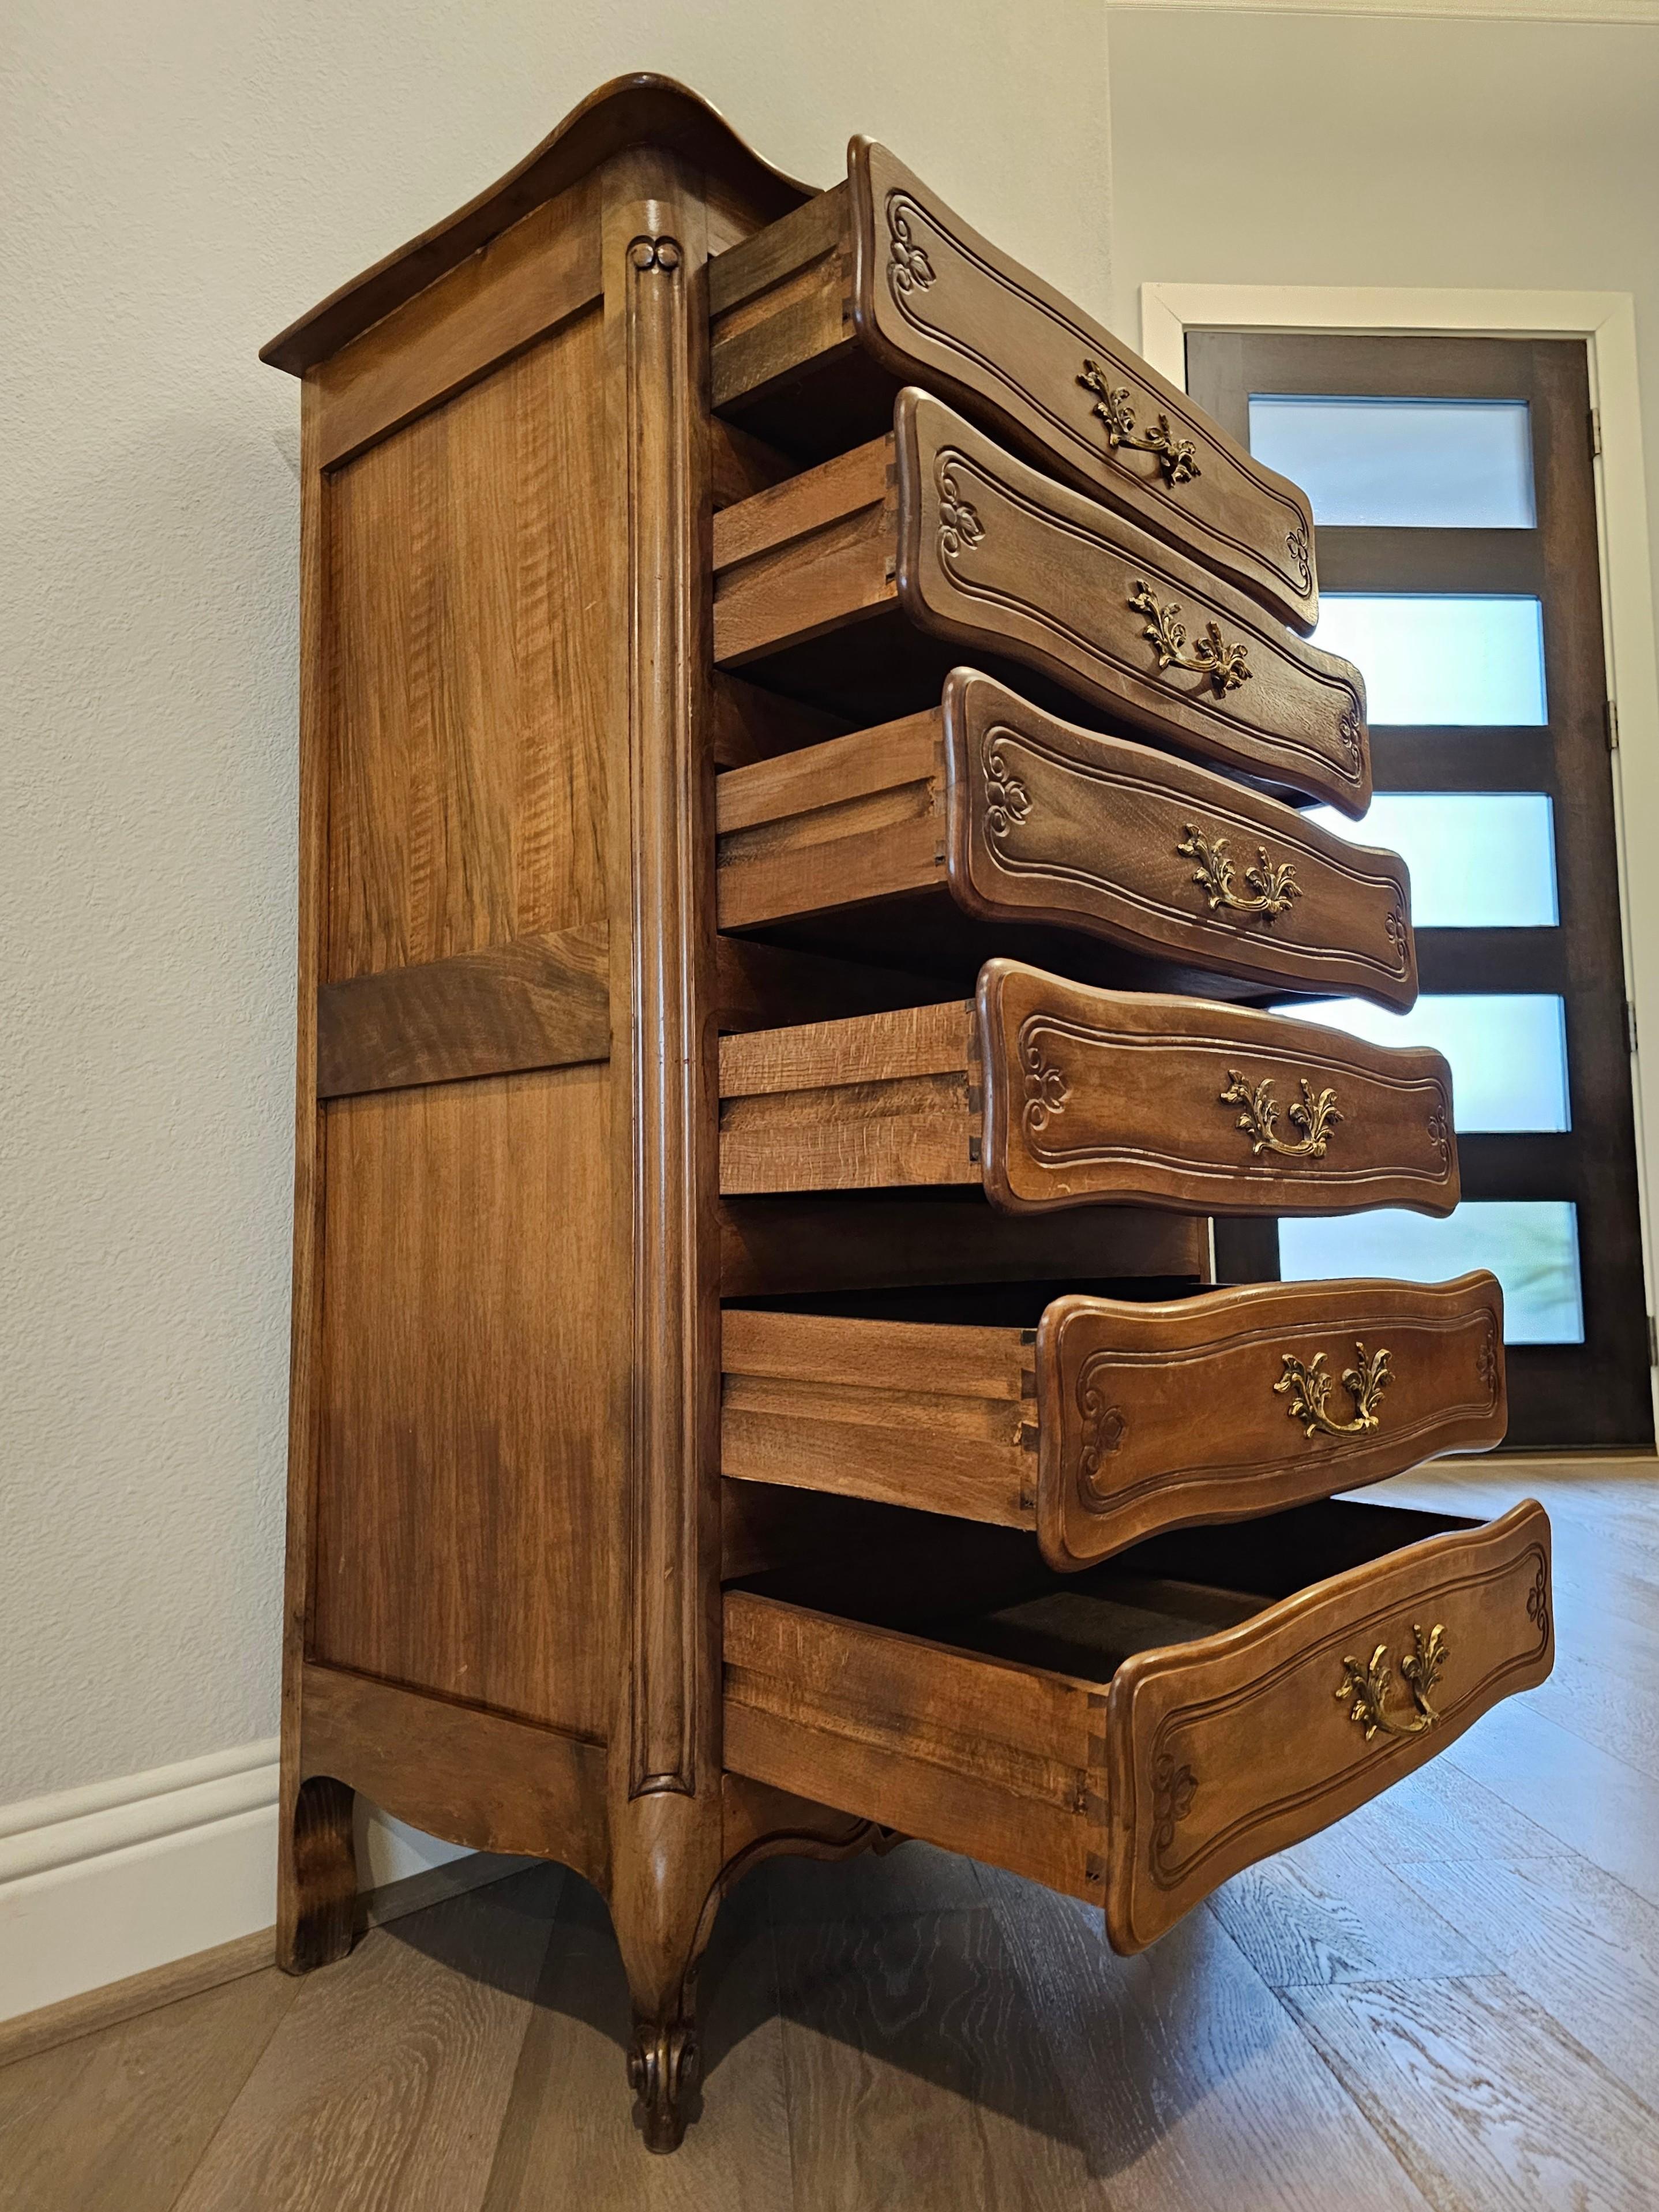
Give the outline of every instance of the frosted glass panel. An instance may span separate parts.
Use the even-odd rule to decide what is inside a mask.
[[[1249,399],[1249,441],[1252,453],[1309,492],[1316,525],[1344,526],[1531,528],[1535,523],[1528,410],[1526,402],[1277,396]]]
[[[1556,927],[1559,923],[1552,804],[1547,794],[1522,793],[1391,794],[1376,795],[1361,825],[1327,806],[1310,810],[1310,817],[1339,836],[1388,848],[1403,856],[1410,872],[1413,922],[1423,928]]]
[[[1453,1215],[1439,1220],[1395,1209],[1334,1219],[1282,1219],[1279,1224],[1281,1274],[1286,1281],[1349,1277],[1397,1277],[1424,1281],[1440,1281],[1478,1267],[1490,1268],[1502,1283],[1505,1304],[1505,1341],[1510,1344],[1583,1343],[1583,1325],[1576,1207],[1571,1201],[1465,1200]]]
[[[1565,1132],[1570,1127],[1564,1001],[1555,994],[1425,994],[1405,1014],[1357,1000],[1285,1005],[1278,1011],[1294,1018],[1316,1022],[1384,1045],[1428,1045],[1445,1054],[1453,1070],[1454,1125],[1459,1132]]]
[[[1373,725],[1543,726],[1547,720],[1540,602],[1528,595],[1327,594],[1322,596],[1316,642],[1357,664],[1366,679],[1369,719]]]

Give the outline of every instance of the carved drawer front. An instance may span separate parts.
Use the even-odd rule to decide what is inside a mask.
[[[1294,626],[1310,629],[1318,614],[1311,514],[1306,494],[1253,458],[1183,393],[1073,303],[975,233],[883,146],[856,137],[849,149],[849,179],[718,258],[710,267],[712,378],[715,407],[796,451],[811,451],[829,424],[850,441],[882,396],[881,376],[937,390],[1036,460],[1227,577]]]
[[[1553,1663],[1549,1521],[1529,1500],[1489,1525],[1345,1501],[1299,1507],[1241,1527],[1164,1535],[1064,1583],[1024,1564],[1012,1537],[1004,1590],[951,1611],[918,1562],[909,1597],[842,1566],[836,1595],[821,1575],[784,1570],[726,1591],[724,1754],[730,1771],[825,1802],[1102,1905],[1113,1948],[1132,1953],[1152,1942],[1227,1877],[1343,1817],[1426,1762],[1502,1699],[1540,1684]]]
[[[1336,1213],[1391,1205],[1441,1215],[1455,1207],[1459,1187],[1449,1067],[1431,1049],[1376,1046],[1329,1029],[1219,1004],[1079,986],[1012,961],[992,960],[981,970],[975,1000],[727,1037],[720,1044],[720,1179],[725,1194],[981,1182],[994,1204],[1009,1212],[1036,1212],[1091,1202],[1137,1201],[1212,1213]]]
[[[990,925],[1063,927],[1139,957],[1213,972],[1266,988],[1353,993],[1403,1010],[1415,1000],[1417,981],[1407,872],[1397,856],[1338,839],[1276,800],[1128,739],[1091,732],[1048,714],[985,674],[957,668],[947,678],[939,708],[726,772],[718,780],[718,918],[724,930],[812,924],[820,936],[854,933],[855,915],[877,902],[907,900],[908,918],[885,905],[859,924],[860,942],[926,925],[940,947],[954,945],[946,911]]]
[[[723,1316],[721,1469],[727,1478],[849,1495],[1037,1533],[1043,1559],[1058,1572],[1083,1569],[1163,1529],[1249,1517],[1381,1480],[1443,1451],[1488,1449],[1502,1440],[1506,1423],[1501,1290],[1489,1273],[1438,1285],[1381,1281],[1271,1284],[1158,1304],[1070,1295],[1051,1301],[1033,1328],[728,1309]]]
[[[908,386],[895,402],[893,440],[861,447],[725,509],[714,518],[714,654],[722,668],[747,668],[760,682],[853,714],[884,701],[894,709],[926,705],[949,647],[1018,665],[1151,736],[1279,790],[1327,799],[1356,816],[1370,803],[1370,777],[1363,679],[1354,665],[1297,637],[1239,592],[1128,521],[1015,459],[940,402]]]

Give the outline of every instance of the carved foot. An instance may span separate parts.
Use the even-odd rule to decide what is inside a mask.
[[[678,2148],[683,2138],[687,2118],[682,2100],[695,2089],[700,2075],[701,2056],[693,2024],[685,2019],[659,2024],[635,2018],[634,2039],[628,2060],[629,2080],[636,2099],[635,2113],[647,2149],[664,2154]]]

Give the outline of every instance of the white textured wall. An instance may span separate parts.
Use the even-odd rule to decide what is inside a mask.
[[[1104,29],[1095,0],[868,0],[558,5],[545,0],[8,0],[0,133],[0,1805],[251,1741],[275,1728],[287,1349],[294,902],[297,386],[255,362],[258,346],[301,309],[509,167],[592,85],[628,68],[661,68],[707,93],[763,154],[811,180],[833,181],[851,131],[882,135],[967,215],[1098,309],[1106,300]]]

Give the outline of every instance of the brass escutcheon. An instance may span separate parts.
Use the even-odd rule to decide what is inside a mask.
[[[1211,839],[1190,823],[1184,825],[1184,837],[1175,848],[1177,855],[1197,861],[1191,880],[1203,890],[1209,912],[1225,910],[1270,921],[1288,909],[1293,899],[1302,895],[1291,863],[1271,861],[1265,848],[1258,846],[1256,864],[1246,866],[1243,880],[1249,895],[1242,896],[1237,887],[1237,868],[1225,836]]]
[[[1271,1386],[1276,1395],[1289,1395],[1288,1416],[1301,1424],[1310,1439],[1317,1433],[1336,1436],[1360,1434],[1380,1427],[1380,1399],[1393,1378],[1389,1349],[1382,1348],[1369,1357],[1362,1342],[1356,1341],[1357,1366],[1343,1370],[1342,1382],[1355,1406],[1353,1419],[1337,1421],[1327,1410],[1331,1379],[1323,1352],[1316,1352],[1310,1364],[1291,1353],[1281,1354],[1283,1373]]]
[[[1409,1737],[1423,1733],[1441,1717],[1430,1702],[1448,1650],[1443,1626],[1436,1622],[1425,1640],[1419,1625],[1412,1626],[1413,1650],[1401,1657],[1398,1668],[1409,1692],[1413,1708],[1407,1718],[1396,1717],[1388,1708],[1389,1674],[1387,1644],[1378,1644],[1365,1666],[1350,1656],[1344,1658],[1345,1680],[1334,1693],[1338,1700],[1349,1703],[1351,1721],[1362,1726],[1368,1742],[1380,1731],[1395,1737]]]
[[[1345,1118],[1337,1108],[1334,1090],[1325,1086],[1316,1096],[1305,1077],[1298,1081],[1302,1097],[1288,1109],[1289,1123],[1301,1133],[1297,1141],[1286,1142],[1276,1133],[1280,1108],[1272,1095],[1271,1078],[1252,1086],[1237,1069],[1228,1069],[1228,1084],[1219,1095],[1219,1103],[1243,1108],[1235,1127],[1249,1135],[1252,1157],[1268,1152],[1287,1158],[1304,1157],[1322,1160],[1326,1155],[1334,1127]]]
[[[1109,452],[1121,448],[1151,453],[1157,457],[1160,471],[1169,486],[1179,488],[1201,475],[1192,439],[1179,437],[1172,431],[1166,414],[1159,412],[1151,430],[1137,431],[1129,387],[1112,386],[1096,362],[1085,357],[1084,370],[1076,381],[1095,398],[1091,415],[1099,418],[1105,426]]]
[[[1180,602],[1162,605],[1144,578],[1135,580],[1127,604],[1149,618],[1140,635],[1154,646],[1160,673],[1173,666],[1206,676],[1218,698],[1242,686],[1251,676],[1246,644],[1224,642],[1218,624],[1212,620],[1206,623],[1206,635],[1188,652],[1186,626],[1178,620]]]

